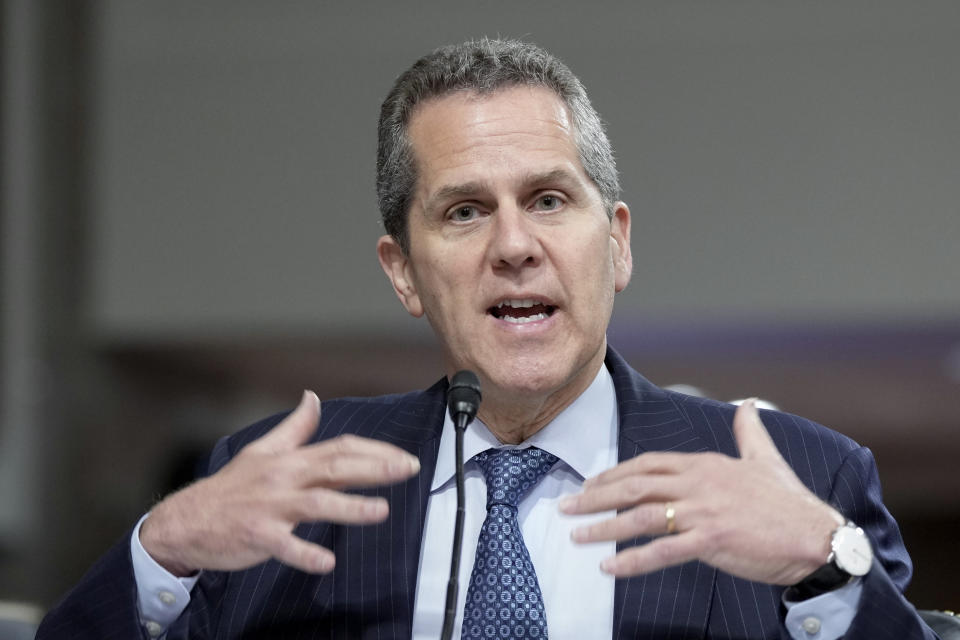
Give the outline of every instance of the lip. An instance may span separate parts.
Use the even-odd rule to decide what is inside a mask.
[[[504,302],[512,300],[520,300],[531,299],[548,306],[556,308],[559,306],[557,302],[549,296],[538,293],[524,292],[519,293],[511,293],[497,296],[487,303],[484,309],[486,311]]]
[[[496,297],[493,303],[484,308],[485,315],[495,321],[497,327],[512,332],[520,332],[526,334],[546,329],[555,323],[560,309],[553,298],[536,293],[523,292],[519,293],[511,293]],[[535,304],[542,305],[550,308],[550,313],[544,317],[523,322],[515,322],[496,315],[491,311],[501,304],[508,301],[520,301],[522,300],[534,301]]]
[[[516,323],[496,317],[489,313],[485,316],[494,322],[497,329],[515,334],[520,333],[527,335],[548,330],[558,321],[559,310],[555,309],[551,314],[544,318],[522,323]]]

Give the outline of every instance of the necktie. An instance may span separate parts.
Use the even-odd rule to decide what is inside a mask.
[[[557,457],[534,447],[521,450],[488,449],[474,457],[485,476],[487,485],[487,514],[479,536],[475,562],[467,591],[461,635],[463,639],[488,638],[547,638],[547,628],[541,592],[529,554],[523,540],[517,517],[517,504],[557,461]]]

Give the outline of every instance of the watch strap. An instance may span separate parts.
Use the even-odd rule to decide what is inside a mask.
[[[791,601],[803,601],[837,589],[849,583],[854,578],[850,574],[840,569],[832,562],[828,562],[820,567],[804,579],[788,588],[787,599]]]
[[[826,563],[802,580],[788,588],[786,596],[790,601],[800,601],[824,594],[844,586],[852,581],[854,577],[851,573],[841,567],[835,553],[838,536],[845,530],[855,530],[862,536],[862,532],[852,521],[848,521],[836,528],[831,537],[831,551],[826,559]]]

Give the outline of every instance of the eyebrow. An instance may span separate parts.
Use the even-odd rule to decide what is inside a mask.
[[[579,182],[576,176],[566,169],[562,168],[557,168],[552,170],[540,173],[531,173],[524,175],[523,184],[529,186],[541,186],[551,184],[561,183],[568,188],[579,188]]]
[[[425,211],[431,211],[441,203],[450,200],[473,197],[489,189],[488,183],[481,181],[471,181],[466,183],[445,185],[428,197],[425,203]],[[564,168],[557,168],[537,173],[526,173],[522,175],[521,184],[526,188],[534,188],[559,183],[566,189],[575,191],[577,196],[581,189],[576,175]]]
[[[458,184],[446,185],[427,198],[424,207],[425,211],[433,211],[440,203],[451,200],[471,197],[486,190],[485,183],[477,181],[467,182],[468,183]]]

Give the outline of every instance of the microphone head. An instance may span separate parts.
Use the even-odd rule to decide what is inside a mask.
[[[476,374],[468,370],[461,370],[452,377],[448,393],[448,406],[451,416],[456,424],[458,414],[466,415],[469,423],[475,417],[481,400],[480,382]]]

